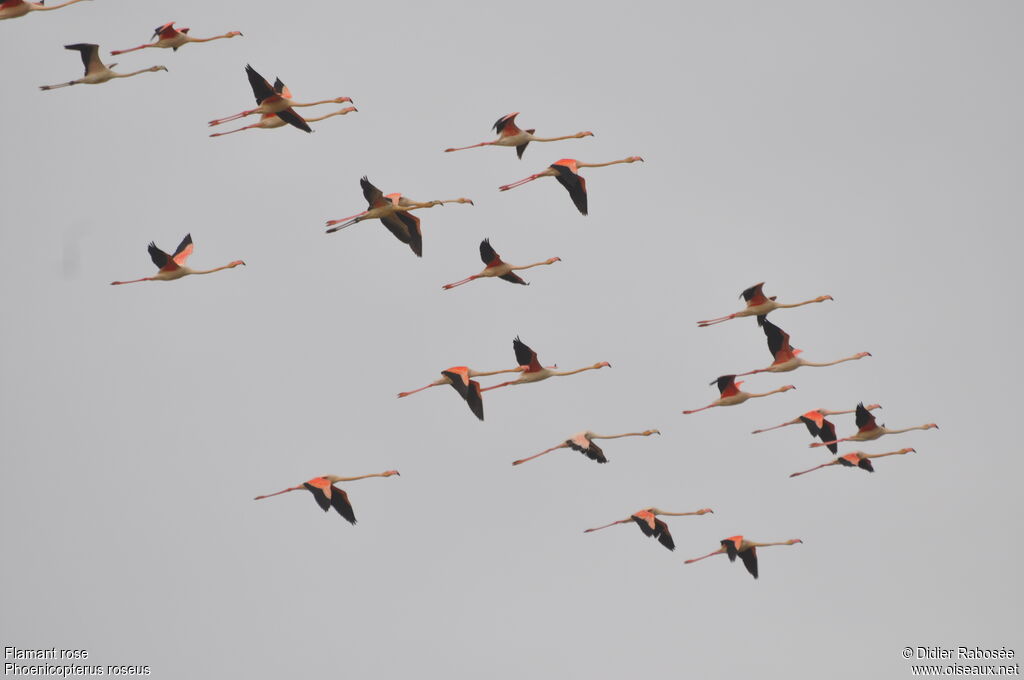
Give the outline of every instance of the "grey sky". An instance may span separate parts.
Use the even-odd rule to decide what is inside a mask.
[[[0,645],[87,648],[97,664],[150,664],[156,677],[495,677],[899,677],[911,675],[904,646],[1020,646],[1020,448],[1016,443],[1020,322],[1010,299],[1019,266],[1024,103],[1018,2],[817,2],[547,3],[281,3],[96,1],[0,23],[6,113],[0,155],[3,328],[0,358],[0,514],[5,547],[0,594]],[[694,321],[739,310],[738,292],[763,279],[767,293],[789,303],[828,293],[836,300],[771,316],[815,362],[869,350],[874,357],[829,368],[747,378],[752,392],[794,383],[797,391],[684,417],[717,397],[712,378],[769,364],[763,336],[751,318],[699,330]],[[898,428],[935,421],[942,427],[842,449],[881,452],[912,445],[918,453],[878,461],[875,474],[831,468],[792,480],[787,474],[829,460],[800,427],[751,436],[814,407],[851,408],[859,401],[882,403],[879,421]],[[315,124],[315,135],[284,128],[209,139],[206,121],[252,106],[244,65],[282,79],[300,101],[350,95],[360,112]],[[447,387],[396,400],[455,364],[485,370],[512,367],[515,335],[563,370],[609,360],[613,368],[486,393],[484,424]],[[477,204],[422,210],[423,260],[372,221],[325,236],[323,222],[364,209],[358,181],[365,173],[379,188],[421,200],[470,196]],[[360,475],[395,467],[403,476],[354,482],[346,487],[360,524],[322,513],[304,492],[253,503],[251,499],[321,474]],[[146,243],[172,249],[190,231],[196,269],[244,258],[248,266],[204,277],[110,288],[109,281],[152,275]],[[580,217],[563,188],[548,177],[503,194],[496,189],[563,158],[602,163],[636,154],[647,162],[586,170],[591,215]],[[72,42],[96,42],[124,72],[163,63],[170,71],[44,93],[36,87],[81,76]],[[531,145],[520,162],[512,149],[441,150],[491,139],[490,123],[512,110],[541,136],[593,130],[594,138]],[[522,265],[558,255],[563,262],[523,273],[529,288],[486,279],[446,292],[440,286],[479,271],[478,242],[486,236],[505,260]],[[678,548],[671,554],[631,526],[581,533],[652,504],[674,512],[713,507],[713,516],[668,518]],[[802,537],[804,545],[764,549],[758,582],[723,557],[683,566],[735,533],[763,542]],[[510,464],[585,429],[611,434],[654,428],[664,436],[607,441],[605,466],[566,449],[514,469]],[[243,38],[111,57],[172,19],[201,37],[240,29]],[[852,416],[835,417],[840,436],[854,432]]]

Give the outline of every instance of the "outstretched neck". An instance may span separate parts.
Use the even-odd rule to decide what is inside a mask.
[[[46,11],[59,9],[75,3],[83,1],[84,0],[70,0],[64,3],[48,7],[40,3],[33,4],[33,8],[38,11]]]
[[[635,162],[633,158],[628,158],[626,159],[617,160],[604,163],[584,163],[578,162],[576,165],[577,168],[590,167],[604,167],[616,164],[627,163]]]

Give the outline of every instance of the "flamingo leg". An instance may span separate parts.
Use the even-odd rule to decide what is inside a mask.
[[[218,133],[212,133],[208,136],[213,137],[217,137],[242,131],[250,129],[262,127],[262,125],[258,124],[251,125],[240,128],[226,132]]]
[[[837,444],[846,441],[852,440],[852,438],[844,438],[836,440],[827,442],[819,442],[811,443],[809,446],[813,448],[830,445],[831,444]]]
[[[737,317],[736,313],[725,316],[709,320],[699,321],[697,322],[699,327],[705,327],[713,325],[727,321]]]
[[[370,211],[364,211],[355,215],[333,220],[326,221],[326,226],[332,227],[325,233],[332,233],[357,223]],[[344,223],[339,225],[339,224],[345,221]]]
[[[265,495],[258,496],[253,499],[258,500],[263,499],[293,491],[303,489],[306,487],[302,486],[296,486],[298,487],[293,487],[277,492]]]
[[[472,275],[472,276],[457,282],[444,285],[442,288],[446,290],[459,286],[472,281],[481,277],[478,275]]]
[[[584,530],[584,533],[588,533],[603,529],[620,524],[628,523],[633,520],[630,517],[629,519],[616,521],[599,527]]]
[[[547,175],[542,173],[540,174],[536,174],[515,182],[499,187],[499,191],[506,191],[517,187],[534,180]]]
[[[726,553],[725,548],[721,548],[718,550],[703,556],[686,560],[683,564],[688,564],[696,562],[707,558],[716,555]]]
[[[114,56],[146,48],[153,47],[155,45],[149,44],[142,45],[124,50],[113,50],[110,54]]]
[[[408,396],[424,390],[438,385],[438,383],[432,383],[425,386],[411,391],[405,392],[401,392],[397,395],[399,399],[400,398]]]
[[[490,390],[510,385],[517,384],[518,380],[516,381],[511,381],[505,382],[495,385],[484,388],[481,389],[481,392]]]
[[[124,281],[114,281],[109,285],[121,285],[138,282],[151,281],[156,279],[149,277],[145,277],[147,278],[142,278],[134,280]]]
[[[452,148],[445,149],[445,152],[452,152],[460,150],[464,150],[489,145],[491,145],[495,142],[484,142],[464,147]]]
[[[239,119],[258,112],[258,108],[253,110],[247,110],[235,115],[220,119],[213,120],[208,123],[209,126],[213,126]]]
[[[559,449],[566,447],[564,443],[557,446],[550,448],[532,456],[522,459],[517,460],[512,463],[515,466],[529,461],[534,459],[538,457]]]
[[[776,426],[752,431],[752,434],[756,434],[765,432],[791,425],[797,424],[801,421],[797,420],[793,420]]]
[[[692,410],[685,410],[681,412],[684,414],[690,414],[702,411],[713,407],[718,405],[713,403],[707,406],[698,409]]]

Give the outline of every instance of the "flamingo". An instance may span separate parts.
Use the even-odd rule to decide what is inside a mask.
[[[81,44],[64,45],[65,49],[78,51],[85,67],[85,74],[83,78],[59,84],[39,86],[44,91],[80,84],[100,84],[116,78],[125,78],[147,72],[167,71],[166,66],[155,66],[129,73],[115,73],[110,69],[118,64],[104,65],[99,57],[99,46],[95,44]]]
[[[553,257],[541,262],[523,266],[514,266],[504,262],[492,247],[488,239],[484,239],[480,244],[480,256],[486,267],[480,273],[454,283],[447,284],[442,287],[445,291],[480,278],[497,277],[515,284],[530,285],[513,272],[550,264],[561,261],[560,257]]]
[[[554,176],[566,189],[580,213],[584,215],[588,215],[586,183],[585,178],[578,174],[579,168],[592,167],[602,167],[622,163],[633,163],[644,159],[638,156],[632,156],[625,159],[602,163],[585,163],[572,159],[561,159],[552,164],[545,170],[521,180],[499,187],[499,191],[507,191],[542,177]]]
[[[348,97],[343,97],[307,103],[295,102],[283,93],[287,88],[279,78],[275,81],[274,87],[250,65],[246,65],[246,73],[258,106],[254,109],[246,110],[238,114],[209,122],[210,127],[254,114],[276,113],[286,122],[307,132],[313,131],[301,116],[292,109],[295,107],[306,107],[329,103],[355,103]]]
[[[576,434],[559,444],[534,455],[512,462],[514,466],[524,463],[561,448],[569,448],[582,453],[588,458],[602,464],[608,462],[602,450],[593,440],[598,439],[613,439],[634,436],[649,436],[655,434],[662,434],[657,430],[646,430],[642,432],[635,432],[608,436],[596,434],[588,430]]]
[[[325,475],[308,480],[300,485],[269,494],[255,497],[254,500],[263,499],[293,491],[305,489],[311,492],[318,505],[326,512],[332,507],[353,526],[357,523],[352,506],[345,491],[334,486],[334,483],[354,481],[374,477],[388,477],[400,474],[397,470],[389,470],[384,472],[353,477],[343,477],[332,475]]]
[[[899,450],[880,454],[866,454],[862,452],[854,452],[841,456],[830,462],[800,472],[796,472],[789,475],[791,477],[796,477],[821,468],[839,464],[846,467],[859,467],[869,472],[874,472],[874,468],[870,459],[896,455],[902,455],[916,451],[912,448],[904,448]]]
[[[199,43],[208,42],[220,39],[227,39],[243,35],[238,31],[231,31],[225,34],[207,38],[195,38],[188,35],[189,28],[176,29],[173,22],[169,22],[154,29],[153,38],[160,38],[154,42],[123,50],[113,50],[110,55],[117,55],[147,48],[172,48],[175,52],[182,46],[188,43]]]
[[[461,366],[455,366],[447,369],[441,372],[442,377],[420,388],[398,393],[398,398],[403,398],[435,386],[440,386],[454,384],[448,373],[455,373],[460,375],[465,374],[467,380],[471,378],[501,374],[522,371],[521,367],[487,372],[476,371],[467,367]]]
[[[709,383],[713,385],[717,384],[721,397],[707,406],[692,410],[683,410],[682,414],[690,414],[719,406],[730,406],[740,404],[751,398],[756,398],[795,389],[794,385],[786,385],[774,390],[764,393],[749,393],[739,390],[739,385],[746,381],[735,382],[736,375],[724,375]]]
[[[155,276],[126,281],[114,281],[110,285],[118,285],[146,281],[171,281],[190,275],[208,274],[246,264],[240,259],[223,266],[208,270],[194,270],[184,266],[193,251],[193,244],[191,235],[187,234],[176,249],[174,254],[170,256],[159,248],[152,242],[148,245],[148,250],[153,263],[160,269]]]
[[[856,423],[859,429],[855,435],[849,437],[822,442],[816,442],[809,445],[813,447],[826,446],[845,441],[871,441],[888,434],[896,434],[916,430],[938,429],[938,424],[930,423],[918,426],[895,430],[889,429],[884,426],[877,425],[874,417],[863,404],[859,403],[856,410]]]
[[[699,327],[705,327],[727,321],[736,318],[751,316],[763,316],[776,309],[792,308],[833,299],[830,295],[825,295],[799,303],[789,304],[777,303],[774,296],[769,298],[764,295],[762,289],[764,282],[760,282],[744,290],[740,295],[747,302],[747,306],[744,310],[719,318],[697,322]]]
[[[59,9],[83,1],[81,0],[70,0],[61,4],[48,7],[44,6],[45,0],[38,2],[27,2],[24,0],[3,0],[0,4],[0,20],[18,18],[24,16],[30,12],[35,11],[49,11]]]
[[[510,385],[531,383],[540,381],[555,376],[564,376],[573,375],[585,371],[598,369],[612,366],[607,362],[601,362],[585,367],[570,371],[558,372],[542,366],[537,358],[537,354],[524,343],[517,336],[513,343],[516,359],[522,372],[518,379],[483,388],[482,392]]]
[[[360,181],[363,194],[368,204],[368,209],[358,214],[325,222],[328,227],[326,233],[333,233],[352,225],[368,219],[380,219],[382,224],[397,238],[408,245],[418,257],[422,257],[422,235],[419,218],[408,213],[413,210],[429,208],[450,203],[468,204],[473,205],[473,201],[467,198],[418,202],[408,199],[397,193],[385,195],[364,176]]]
[[[802,423],[806,425],[812,437],[821,437],[822,441],[830,441],[835,439],[835,428],[833,423],[825,418],[826,416],[852,413],[856,410],[845,410],[835,411],[823,409],[814,409],[792,420],[777,426],[753,431],[752,434],[760,433],[791,425]],[[829,450],[835,454],[838,450],[837,445],[833,443],[828,445]],[[881,408],[878,404],[872,404],[866,407],[868,411]]]
[[[790,335],[773,324],[764,316],[758,316],[758,323],[762,327],[767,340],[768,348],[774,359],[773,363],[768,367],[738,374],[738,376],[750,375],[765,372],[789,372],[802,366],[815,367],[824,367],[872,356],[869,352],[860,352],[854,355],[830,362],[820,363],[806,361],[799,356],[803,351],[790,346]]]
[[[748,572],[756,579],[758,578],[758,566],[756,548],[781,545],[790,545],[802,543],[802,539],[791,539],[783,542],[759,543],[746,540],[742,535],[737,535],[722,540],[720,549],[703,556],[686,560],[685,565],[719,554],[726,553],[731,561],[735,561],[737,554],[741,559]]]
[[[217,137],[226,135],[251,129],[275,129],[283,127],[288,124],[276,114],[262,114],[259,121],[257,123],[223,133],[211,133],[209,137]],[[306,123],[321,121],[334,116],[345,115],[351,112],[357,112],[356,107],[346,107],[325,115],[317,117],[305,118]]]
[[[621,524],[626,524],[633,521],[640,527],[645,536],[654,537],[665,547],[671,551],[676,548],[666,523],[656,518],[658,515],[667,516],[684,516],[701,515],[713,512],[709,507],[692,512],[685,512],[677,513],[665,511],[652,507],[637,511],[627,518],[598,527],[587,529],[583,533],[588,533]]]
[[[521,159],[527,146],[531,142],[549,142],[593,136],[593,132],[585,131],[570,135],[551,138],[543,138],[534,136],[535,129],[521,130],[515,123],[515,118],[520,114],[516,112],[499,118],[492,127],[499,136],[496,140],[457,148],[448,148],[444,152],[451,152],[491,145],[510,147],[516,147],[517,156]]]

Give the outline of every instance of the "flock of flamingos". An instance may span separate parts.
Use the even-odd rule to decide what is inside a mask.
[[[823,367],[872,356],[865,352],[823,363],[807,362],[790,342],[790,335],[767,319],[769,312],[833,300],[828,295],[793,304],[783,304],[763,293],[763,281],[741,292],[746,307],[729,315],[697,322],[701,328],[753,316],[763,332],[773,361],[769,366],[737,374],[722,375],[710,383],[719,389],[719,397],[706,406],[682,412],[687,415],[716,407],[736,406],[745,401],[795,389],[791,384],[761,393],[742,392],[737,376],[789,372],[802,366]],[[854,410],[814,409],[777,426],[753,431],[757,434],[793,425],[805,425],[814,441],[810,447],[825,447],[836,457],[811,469],[792,473],[793,478],[829,466],[857,467],[873,473],[873,459],[915,452],[911,447],[874,455],[858,451],[838,455],[840,443],[872,441],[886,435],[938,427],[933,423],[896,430],[878,424],[872,413],[881,405],[859,403]],[[450,385],[478,419],[484,420],[483,392],[504,387],[539,382],[555,376],[567,376],[611,366],[607,361],[563,372],[541,364],[537,353],[517,337],[512,341],[516,365],[504,370],[478,371],[462,365],[440,371],[440,377],[423,387],[398,394],[402,398],[436,386]],[[469,198],[416,202],[397,193],[385,194],[364,177],[359,181],[368,209],[347,217],[326,222],[330,234],[365,220],[377,219],[400,241],[409,246],[416,256],[422,256],[421,221],[412,212],[448,203],[473,204]],[[273,129],[290,125],[311,133],[310,123],[356,111],[353,105],[316,118],[304,118],[294,109],[329,103],[353,103],[348,96],[308,103],[296,102],[280,78],[271,84],[249,65],[245,70],[258,106],[208,123],[213,126],[259,114],[259,122],[211,137],[254,129]],[[579,169],[644,161],[637,155],[603,163],[586,163],[573,159],[559,159],[544,170],[499,188],[507,191],[543,177],[554,177],[566,190],[581,215],[587,215],[587,187]],[[357,521],[346,492],[334,484],[369,478],[399,475],[397,469],[354,477],[323,475],[275,493],[257,496],[256,500],[307,489],[324,512],[333,508],[352,525]],[[241,259],[209,270],[193,270],[185,265],[194,250],[190,233],[170,255],[151,242],[147,249],[158,272],[152,276],[111,283],[117,285],[148,281],[173,281],[192,274],[208,274],[246,264]],[[450,152],[486,146],[514,147],[520,160],[530,142],[551,142],[592,136],[591,131],[550,138],[534,136],[535,129],[520,129],[516,123],[517,112],[502,117],[492,126],[498,138],[469,146],[445,149]],[[101,61],[99,45],[81,43],[64,46],[80,53],[86,71],[82,78],[40,88],[45,91],[80,84],[99,84],[148,72],[167,71],[162,65],[127,73],[116,73]],[[480,245],[482,271],[442,287],[446,291],[481,278],[496,277],[513,284],[530,285],[515,272],[559,262],[557,257],[518,267],[503,261],[487,238]],[[653,537],[670,551],[676,548],[668,525],[658,517],[712,514],[710,507],[690,512],[668,512],[651,506],[609,524],[585,530],[589,533],[620,524],[636,523],[646,536]],[[724,553],[733,562],[738,556],[754,579],[758,577],[757,547],[800,544],[800,539],[762,543],[738,535],[722,539],[718,549],[685,562],[691,563]],[[597,463],[609,462],[595,440],[661,434],[657,429],[603,436],[590,431],[581,432],[542,452],[513,462],[517,466],[562,448],[575,450]],[[110,53],[116,55],[152,48],[178,48],[186,45],[242,36],[237,30],[208,38],[191,38],[188,28],[176,28],[171,21],[154,29],[153,42]],[[33,11],[52,11],[83,1],[73,0],[54,6],[20,0],[0,1],[0,20],[21,17]],[[857,433],[840,438],[828,417],[854,413]],[[484,387],[474,378],[513,373],[517,378]]]

